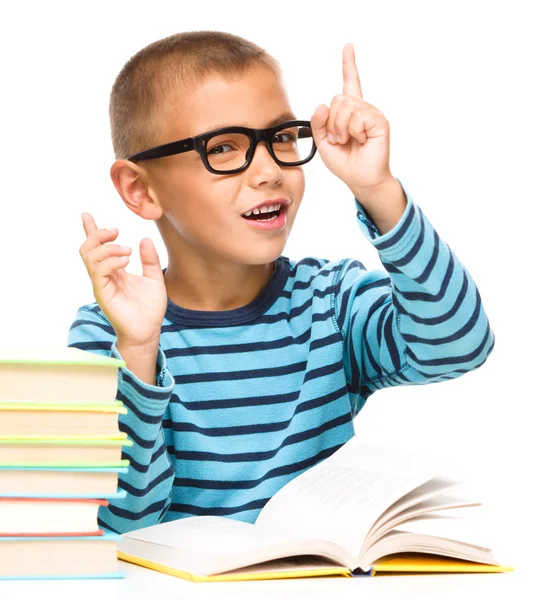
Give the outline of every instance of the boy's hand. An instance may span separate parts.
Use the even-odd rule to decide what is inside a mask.
[[[92,216],[88,213],[82,213],[82,221],[87,238],[79,250],[92,281],[95,299],[113,327],[118,339],[126,346],[146,349],[150,346],[158,347],[162,322],[167,308],[167,293],[163,274],[156,249],[150,239],[143,239],[140,244],[140,255],[144,274],[140,276],[126,272],[125,268],[128,262],[131,249],[115,244],[105,243],[117,239],[118,229],[98,229]]]
[[[311,119],[312,130],[316,146],[323,161],[330,171],[340,178],[362,202],[360,193],[362,198],[383,186],[394,181],[389,165],[390,144],[389,139],[389,124],[382,112],[363,100],[355,58],[353,44],[347,43],[343,51],[343,94],[334,96],[330,108],[323,104],[319,105]],[[327,139],[329,135],[333,136],[331,140]]]

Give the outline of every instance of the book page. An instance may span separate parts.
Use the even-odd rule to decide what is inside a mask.
[[[300,540],[284,532],[263,530],[252,524],[228,518],[213,516],[202,516],[185,518],[152,526],[122,534],[118,547],[121,552],[191,573],[210,575],[251,565],[269,560],[307,554],[318,554],[340,563],[350,559],[342,549],[321,540]]]
[[[372,533],[367,536],[362,551],[363,553],[381,537],[394,528],[399,529],[404,522],[409,522],[416,517],[425,515],[431,517],[435,515],[439,516],[440,512],[444,510],[449,511],[451,515],[457,514],[456,510],[460,508],[473,507],[479,507],[483,504],[447,495],[443,495],[436,498],[421,502],[414,506],[411,506],[388,520],[378,527],[373,526]]]
[[[334,454],[291,481],[274,495],[264,507],[257,519],[256,524],[264,529],[278,529],[294,535],[324,539],[341,545],[354,557],[358,557],[360,549],[369,530],[378,517],[397,500],[435,475],[435,467],[426,457],[405,451],[359,444],[353,438]]]
[[[441,497],[449,492],[454,491],[459,500],[462,499],[467,503],[469,502],[467,498],[459,495],[458,491],[472,493],[471,503],[479,503],[473,499],[477,497],[469,488],[466,482],[462,482],[438,476],[426,482],[422,485],[411,491],[389,507],[372,527],[373,532],[397,515],[405,511],[410,507],[417,506],[432,498]],[[428,504],[430,510],[432,505]]]
[[[184,548],[191,552],[195,552],[217,556],[224,556],[243,551],[247,552],[266,544],[275,544],[287,537],[280,532],[260,531],[256,532],[254,525],[233,519],[214,516],[202,516],[185,518],[155,525],[122,534],[123,538],[129,538],[175,548]]]
[[[426,535],[460,542],[473,545],[486,550],[492,550],[491,536],[487,533],[492,530],[487,516],[488,514],[484,506],[458,508],[442,511],[437,511],[431,514],[412,518],[396,527],[395,531]]]
[[[361,558],[363,565],[369,565],[375,562],[377,558],[397,552],[411,552],[436,554],[491,564],[499,564],[490,541],[488,533],[491,529],[490,524],[487,520],[487,514],[484,507],[470,507],[438,511],[429,515],[424,515],[410,519],[389,532],[368,549]]]

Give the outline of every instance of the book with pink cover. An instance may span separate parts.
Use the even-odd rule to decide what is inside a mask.
[[[109,499],[122,499],[126,496],[126,492],[123,490],[108,496],[108,499],[60,497],[51,498],[45,497],[0,497],[0,537],[19,536],[95,536],[105,533],[98,526],[98,511],[100,507],[109,505]]]

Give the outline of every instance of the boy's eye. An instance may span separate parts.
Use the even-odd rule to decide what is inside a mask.
[[[296,139],[295,135],[289,132],[278,132],[273,138],[273,143],[277,143],[292,142],[296,141]],[[286,139],[282,139],[284,135],[285,137],[286,135]]]
[[[216,146],[215,146],[206,153],[211,154],[221,154],[223,153],[221,149],[224,147],[226,147],[231,148],[229,144],[220,144]]]

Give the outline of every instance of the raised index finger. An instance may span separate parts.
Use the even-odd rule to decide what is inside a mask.
[[[343,77],[344,83],[343,90],[343,94],[363,98],[355,58],[354,48],[352,43],[347,43],[343,50]]]

